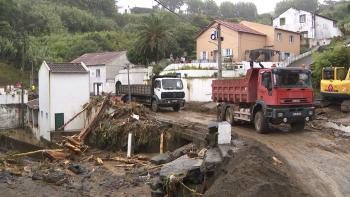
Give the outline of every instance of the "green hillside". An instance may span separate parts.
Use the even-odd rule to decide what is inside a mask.
[[[22,76],[21,71],[11,66],[0,62],[0,86],[4,86],[14,84],[22,83]],[[30,77],[29,73],[24,73],[24,88],[29,88],[30,81]],[[34,81],[35,84],[38,82]]]

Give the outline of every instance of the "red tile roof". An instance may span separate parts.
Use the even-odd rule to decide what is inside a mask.
[[[214,20],[218,23],[236,31],[241,32],[256,34],[261,35],[266,35],[262,33],[246,26],[245,25],[231,22],[229,22],[221,20]]]
[[[123,55],[128,51],[125,50],[123,51],[115,51],[109,52],[91,53],[87,53],[72,61],[71,63],[78,63],[83,62],[86,66],[99,65],[104,65],[110,62]]]
[[[204,29],[196,36],[195,35],[195,39],[196,39],[203,33],[207,30],[212,27],[212,26],[215,22],[220,23],[220,24],[229,28],[235,31],[249,33],[253,34],[262,35],[266,36],[266,34],[264,34],[246,26],[241,24],[230,22],[225,21],[221,20],[214,20]]]
[[[47,65],[52,73],[88,73],[88,70],[80,63],[51,63],[47,62]]]

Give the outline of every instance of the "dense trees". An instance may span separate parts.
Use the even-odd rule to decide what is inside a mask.
[[[303,10],[308,11],[315,11],[318,7],[318,0],[306,0],[308,1],[302,0],[282,0],[276,4],[275,11],[275,16],[280,15],[291,7],[295,7],[294,8]]]
[[[324,67],[328,67],[331,65],[334,67],[345,67],[345,71],[349,69],[350,61],[350,50],[345,47],[342,43],[338,43],[333,47],[332,48],[322,52],[323,53],[315,52],[313,55],[313,59],[315,60],[315,64],[314,74],[313,87],[318,87],[319,89],[319,82],[321,78],[322,74],[322,70]]]
[[[146,49],[150,49],[151,51],[156,50],[156,62],[158,65],[159,59],[159,51],[164,49],[168,42],[174,41],[173,29],[174,27],[172,22],[166,14],[161,13],[157,14],[151,13],[151,14],[142,18],[142,24],[136,29],[139,31],[138,36],[138,40],[135,45],[136,49],[143,53]]]
[[[28,60],[32,60],[37,69],[43,60],[68,62],[87,52],[116,51],[130,49],[128,55],[130,62],[146,64],[157,60],[157,50],[159,58],[168,57],[171,52],[175,56],[182,56],[185,51],[188,55],[193,54],[196,49],[196,41],[194,37],[206,26],[214,20],[220,19],[238,23],[242,20],[246,20],[271,25],[271,14],[258,15],[256,6],[252,3],[239,2],[233,3],[227,0],[218,5],[214,0],[161,0],[162,4],[175,11],[182,17],[193,23],[189,23],[157,6],[153,9],[145,8],[132,8],[133,14],[119,14],[115,8],[119,1],[109,0],[0,0],[0,60],[20,68],[22,56],[23,39],[17,39],[26,37],[25,50],[25,64],[31,64]],[[346,5],[332,7],[332,9],[323,11],[324,16],[336,19],[340,28],[346,23],[350,22],[349,12]],[[317,6],[317,0],[304,1],[300,0],[283,0],[276,5],[276,11],[287,9],[292,6],[306,10],[313,11]],[[163,20],[162,16],[166,18],[167,24],[146,22],[145,18],[152,20],[157,18]],[[162,35],[156,28],[157,26],[172,29]],[[179,13],[179,7],[187,4],[187,13]],[[149,37],[151,31],[157,36]]]

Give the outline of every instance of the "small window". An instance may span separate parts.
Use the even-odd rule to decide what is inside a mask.
[[[41,111],[41,118],[43,118],[43,111]]]
[[[207,53],[208,52],[204,51],[202,53],[202,59],[205,60],[207,59]]]
[[[96,69],[96,77],[100,77],[100,69]]]
[[[48,113],[46,113],[46,119],[48,119]]]
[[[290,36],[290,43],[293,43],[294,41],[294,37],[292,36]]]
[[[337,22],[335,20],[333,23],[333,27],[337,27]]]
[[[285,18],[281,18],[280,21],[280,25],[282,25],[280,26],[285,25]]]
[[[306,15],[304,14],[305,15],[300,15],[300,19],[299,17],[300,20],[300,23],[305,23],[306,21]]]
[[[280,41],[281,41],[281,33],[277,33],[277,40]]]
[[[160,81],[156,81],[155,84],[155,88],[161,88],[161,82]]]

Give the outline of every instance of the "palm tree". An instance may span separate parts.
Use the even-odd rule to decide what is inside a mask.
[[[150,15],[142,17],[141,22],[142,20],[142,25],[138,26],[137,29],[139,32],[138,36],[139,40],[136,42],[135,47],[139,52],[145,52],[148,47],[151,51],[156,50],[156,63],[158,66],[159,58],[159,51],[166,47],[168,41],[175,41],[174,36],[172,32],[174,27],[172,23],[169,19],[166,14],[158,14],[150,13]]]

